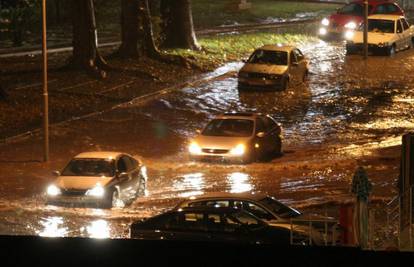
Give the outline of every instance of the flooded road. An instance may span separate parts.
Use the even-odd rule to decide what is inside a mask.
[[[215,78],[203,84],[189,87],[148,101],[134,101],[110,112],[53,127],[51,134],[53,145],[51,157],[59,159],[46,166],[32,161],[33,155],[41,153],[37,145],[41,139],[37,136],[22,141],[10,151],[2,153],[2,163],[6,157],[19,158],[15,162],[4,164],[4,173],[10,173],[9,183],[0,185],[0,234],[24,234],[48,236],[73,236],[127,238],[129,224],[137,219],[154,215],[174,206],[184,197],[215,191],[236,192],[260,192],[272,195],[286,203],[300,209],[326,205],[338,205],[351,200],[350,183],[357,164],[365,165],[374,187],[372,199],[388,200],[396,194],[395,182],[399,171],[399,147],[402,134],[414,128],[413,112],[414,98],[414,50],[404,51],[392,57],[370,56],[365,62],[360,55],[346,56],[343,42],[316,41],[297,45],[310,60],[310,76],[304,84],[284,91],[270,92],[242,92],[237,90],[236,72],[242,63],[232,63],[209,75]],[[142,157],[149,170],[148,186],[146,195],[123,209],[103,210],[44,206],[44,188],[54,179],[49,173],[54,169],[61,169],[72,156],[84,150],[114,150],[123,151]],[[189,139],[215,115],[226,111],[255,111],[271,114],[282,126],[284,155],[269,161],[243,165],[192,162],[188,160],[187,147]],[[33,167],[29,175],[26,164]]]

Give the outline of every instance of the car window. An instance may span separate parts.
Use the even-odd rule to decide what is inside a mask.
[[[98,159],[74,159],[68,164],[62,172],[62,176],[102,176],[111,177],[115,175],[114,170],[114,160]]]
[[[292,51],[295,53],[293,54],[295,54],[298,61],[302,61],[304,59],[304,55],[302,54],[300,50],[296,49]]]
[[[261,207],[255,204],[250,202],[246,202],[245,209],[246,210],[256,216],[261,219],[268,220],[270,220],[275,219],[273,215],[272,214]]]
[[[395,5],[390,3],[391,4],[386,4],[386,14],[390,14],[399,12],[399,8]]]
[[[263,120],[265,124],[265,126],[268,130],[272,130],[273,128],[277,126],[277,125],[273,120],[268,117],[263,117]]]
[[[399,20],[395,23],[397,23],[397,33],[402,33],[403,31],[402,25],[400,20]]]
[[[124,157],[122,157],[118,160],[117,165],[117,167],[118,171],[122,173],[123,172],[127,172],[128,170],[128,166],[126,162]]]
[[[391,33],[394,33],[395,29],[395,24],[393,20],[372,19],[369,19],[368,22],[368,31],[371,32]],[[361,29],[363,29],[363,25],[361,25]]]
[[[237,137],[247,137],[252,135],[253,131],[253,121],[245,119],[214,119],[209,123],[203,131],[201,135],[210,136],[216,136]]]
[[[249,63],[260,64],[268,64],[283,65],[287,65],[287,53],[284,51],[278,51],[266,50],[258,49],[251,55],[247,62]]]
[[[289,207],[271,197],[266,197],[258,201],[273,211],[273,213],[274,213],[283,218],[290,218],[298,216],[302,214],[296,210]]]
[[[387,10],[386,6],[383,3],[382,5],[378,5],[374,11],[373,13],[376,14],[386,14]]]
[[[409,29],[409,26],[410,28],[408,21],[407,23],[406,19],[402,18],[404,19],[401,19],[401,20],[403,27],[404,31],[408,29]]]
[[[211,201],[204,201],[192,202],[187,205],[190,207],[198,207],[202,206],[219,207],[229,207],[229,201],[225,200],[216,200],[218,201],[213,200]]]
[[[260,117],[256,119],[256,130],[255,128],[256,133],[262,132],[266,132],[266,130],[265,125],[263,120]]]
[[[291,64],[296,63],[298,62],[296,56],[293,52],[293,50],[290,54],[290,60]]]

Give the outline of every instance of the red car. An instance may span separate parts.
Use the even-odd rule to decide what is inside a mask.
[[[321,22],[321,26],[319,30],[319,35],[322,37],[330,35],[339,35],[343,37],[344,32],[349,29],[353,30],[359,26],[363,22],[364,14],[364,0],[356,0],[349,3],[337,10],[335,14],[330,15],[328,18],[324,18]],[[368,0],[368,11],[369,15],[378,14],[391,14],[400,15],[404,16],[404,12],[394,1],[386,0]]]

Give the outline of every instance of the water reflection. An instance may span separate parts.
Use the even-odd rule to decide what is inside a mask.
[[[247,174],[239,172],[234,172],[227,176],[227,181],[230,187],[230,193],[239,193],[251,191],[253,188],[253,186],[250,181],[251,177]]]
[[[85,230],[86,230],[87,236],[91,238],[98,238],[100,239],[105,238],[109,238],[110,236],[110,229],[107,221],[103,220],[95,220],[97,221],[93,221],[90,225],[86,227],[86,229],[83,227],[81,228],[81,232],[85,232]]]
[[[203,188],[205,188],[205,183],[204,174],[202,173],[192,173],[184,175],[183,174],[183,178],[174,182],[173,187],[175,191],[183,191],[185,192],[179,194],[180,197],[188,197],[190,196],[203,194]]]
[[[37,235],[44,237],[63,237],[67,235],[68,233],[68,228],[64,226],[63,225],[64,222],[62,217],[50,217],[40,221],[40,223],[43,227],[43,231],[37,231]]]

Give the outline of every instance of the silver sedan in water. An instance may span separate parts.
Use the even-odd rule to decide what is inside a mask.
[[[282,151],[282,145],[281,128],[271,116],[255,113],[225,113],[211,120],[207,125],[189,144],[189,151],[191,159],[209,159],[232,160],[246,163],[260,159],[269,154],[280,154]]]

